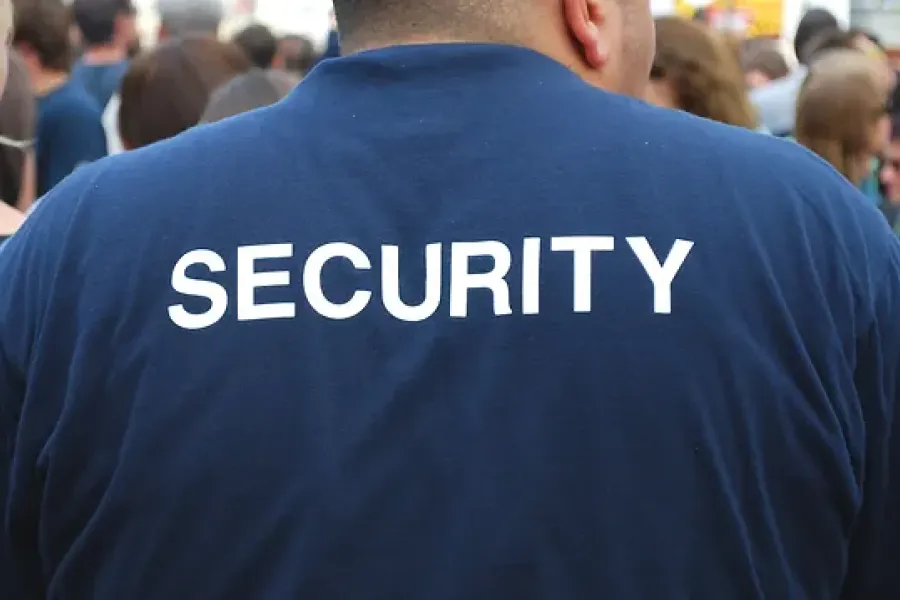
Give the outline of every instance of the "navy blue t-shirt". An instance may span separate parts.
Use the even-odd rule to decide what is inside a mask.
[[[129,65],[127,60],[106,64],[88,64],[80,60],[72,69],[72,79],[83,87],[94,99],[102,112],[109,102],[113,94],[117,92]]]
[[[283,102],[80,170],[49,195],[0,254],[0,411],[6,452],[0,461],[4,526],[0,574],[12,597],[103,600],[482,599],[774,600],[900,597],[880,568],[897,560],[882,541],[900,539],[886,474],[899,463],[887,446],[900,366],[900,248],[881,217],[838,173],[799,146],[594,89],[562,65],[528,50],[486,45],[434,45],[378,50],[324,62]]]
[[[102,112],[93,99],[78,82],[71,79],[61,87],[38,99],[38,112],[36,132],[37,182],[37,195],[43,195],[78,167],[106,156],[106,138],[101,119]]]

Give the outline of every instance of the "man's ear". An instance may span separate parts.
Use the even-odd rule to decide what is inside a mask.
[[[590,67],[594,69],[601,69],[608,60],[610,48],[601,30],[606,20],[604,12],[604,0],[563,0],[566,20],[571,35],[580,47],[582,56]]]

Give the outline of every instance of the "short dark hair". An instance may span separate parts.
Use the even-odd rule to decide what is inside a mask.
[[[120,89],[119,133],[127,148],[136,148],[177,135],[198,123],[213,91],[231,78],[252,68],[250,61],[239,48],[231,44],[221,42],[209,36],[196,35],[170,40],[134,60],[124,78]]]
[[[265,26],[261,24],[253,24],[244,29],[234,37],[233,42],[245,52],[253,64],[262,69],[271,68],[278,49],[278,41],[271,31]]]
[[[299,35],[286,35],[279,42],[279,52],[283,58],[283,69],[301,76],[305,76],[315,65],[319,59],[319,55],[317,52],[313,43],[308,37]]]
[[[508,26],[507,22],[521,12],[514,8],[522,4],[513,0],[358,0],[332,0],[341,41],[353,38],[360,40],[368,36],[388,38],[406,29],[414,33],[430,34],[440,30],[450,34],[471,32],[467,31],[460,32],[464,19],[466,29],[479,28],[489,35],[492,29]]]
[[[801,19],[798,25],[794,38],[794,46],[795,54],[799,62],[803,64],[807,64],[805,53],[805,48],[813,38],[820,36],[823,32],[834,29],[839,29],[839,25],[836,19],[831,13],[826,10],[818,8],[814,8],[806,12]]]
[[[805,62],[803,63],[809,65],[823,55],[836,50],[856,50],[858,49],[855,43],[855,35],[836,27],[822,31],[818,36],[810,40],[804,47],[803,51]]]
[[[30,0],[16,3],[16,12],[12,43],[16,46],[26,46],[36,53],[41,65],[46,69],[62,71],[69,71],[72,61],[72,50],[69,31],[71,22],[69,12],[60,0]]]
[[[80,30],[82,38],[87,46],[93,46],[113,42],[117,17],[128,16],[135,14],[135,9],[130,0],[74,0],[72,7],[74,20]]]

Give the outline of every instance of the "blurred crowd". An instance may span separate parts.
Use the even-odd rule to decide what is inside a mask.
[[[6,87],[0,106],[0,236],[9,236],[37,200],[79,166],[112,154],[141,147],[176,135],[188,128],[277,102],[321,59],[338,54],[336,33],[332,34],[324,53],[317,52],[312,40],[300,35],[275,36],[264,24],[250,24],[226,42],[218,37],[223,17],[222,2],[164,0],[158,1],[159,29],[155,46],[143,52],[136,27],[137,12],[130,0],[76,0],[70,4],[57,0],[20,0],[14,3],[15,21]]]
[[[151,49],[141,49],[135,23],[136,11],[130,0],[17,0],[7,88],[0,104],[0,195],[5,235],[11,233],[39,198],[79,166],[110,154],[135,149],[176,135],[189,128],[277,102],[288,93],[319,60],[340,55],[338,36],[333,28],[325,53],[318,53],[311,39],[296,35],[278,37],[262,24],[250,24],[228,40],[221,40],[222,2],[158,0],[159,40]],[[693,21],[670,16],[656,20],[656,53],[645,97],[650,102],[764,134],[792,138],[826,160],[864,192],[896,229],[900,229],[898,167],[900,163],[900,112],[894,111],[897,76],[878,38],[863,30],[842,28],[829,12],[814,8],[802,18],[793,40],[794,56],[786,56],[778,39],[740,39],[707,26],[701,12]]]

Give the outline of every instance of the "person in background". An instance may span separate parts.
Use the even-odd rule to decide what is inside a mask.
[[[37,98],[38,108],[35,141],[37,169],[37,195],[42,196],[78,167],[106,156],[106,135],[101,122],[101,110],[83,86],[70,78],[71,56],[68,10],[57,0],[30,0],[17,5],[12,42],[22,58],[28,75],[30,87]]]
[[[7,174],[9,142],[22,141],[8,138],[8,133],[19,133],[9,131],[8,115],[17,113],[27,122],[29,116],[26,110],[17,110],[23,108],[19,102],[3,102],[3,95],[6,87],[20,85],[27,89],[27,81],[22,81],[22,66],[15,58],[9,59],[6,42],[12,30],[12,0],[0,0],[0,41],[0,77],[0,247],[16,231],[23,221],[23,214],[11,206],[7,195],[11,193],[15,194],[14,188],[6,186],[7,177],[14,177],[14,174]],[[22,127],[14,122],[12,127]],[[21,152],[21,148],[15,147],[14,150]],[[0,280],[0,288],[5,284]]]
[[[799,66],[793,73],[753,90],[750,98],[755,107],[761,123],[773,135],[787,137],[793,133],[797,98],[801,84],[805,78],[809,58],[806,46],[815,38],[829,31],[839,29],[839,24],[831,13],[823,9],[815,8],[807,11],[800,20],[794,38],[794,47]]]
[[[256,68],[246,73],[237,76],[214,92],[201,119],[201,123],[211,123],[252,110],[274,104],[288,95],[299,82],[299,78],[286,72],[275,70],[264,70]]]
[[[652,103],[662,107],[679,109],[699,116],[732,125],[753,129],[757,127],[756,117],[749,101],[737,59],[721,37],[700,22],[684,20],[676,17],[664,17],[656,20],[656,54],[651,70],[647,98]]]
[[[893,117],[890,141],[886,146],[880,158],[879,180],[882,186],[882,194],[885,200],[880,207],[882,212],[896,233],[900,233],[900,119]]]
[[[223,0],[157,0],[156,6],[160,21],[158,32],[158,41],[187,36],[205,35],[215,37],[217,34],[224,16]]]
[[[882,149],[890,128],[890,118],[886,100],[888,91],[876,65],[870,58],[859,52],[850,50],[835,50],[814,62],[799,93],[796,120],[796,140],[828,162],[856,186],[862,186],[872,171],[873,161]]]
[[[752,90],[768,85],[775,81],[788,76],[790,71],[787,61],[782,53],[773,41],[764,45],[760,44],[745,58],[743,66],[747,87]]]
[[[92,96],[103,111],[117,90],[128,67],[129,49],[137,37],[135,21],[136,12],[130,0],[74,0],[72,7],[74,17],[82,36],[84,47],[83,55],[75,64],[72,71],[72,79],[82,85]]]
[[[9,53],[8,72],[5,89],[0,97],[0,202],[15,208],[22,213],[27,212],[35,199],[36,191],[36,182],[34,146],[36,119],[36,103],[34,95],[31,90],[25,66],[21,58],[14,51]]]
[[[233,39],[233,43],[243,50],[256,68],[267,70],[273,68],[278,49],[278,40],[267,27],[261,24],[253,24],[240,31]]]
[[[121,88],[121,105],[119,111],[119,134],[126,151],[172,137],[198,124],[213,91],[234,77],[252,69],[252,64],[240,48],[232,44],[218,41],[214,37],[197,35],[169,40],[134,60],[125,76]]]
[[[315,66],[319,59],[314,44],[308,37],[299,35],[286,35],[278,42],[278,50],[275,61],[275,66],[302,78]]]

